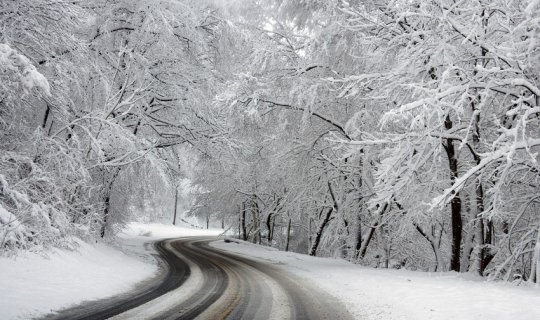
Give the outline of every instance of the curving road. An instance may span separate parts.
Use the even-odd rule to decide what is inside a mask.
[[[352,319],[343,306],[333,298],[300,279],[296,278],[277,266],[219,250],[207,244],[216,238],[181,238],[161,241],[154,244],[159,258],[163,261],[167,271],[139,286],[134,292],[110,299],[88,303],[44,318],[49,320],[72,319],[77,320],[88,319],[171,319],[343,319]]]

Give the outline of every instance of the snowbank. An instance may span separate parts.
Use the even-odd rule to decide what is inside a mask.
[[[3,319],[26,319],[30,317],[44,314],[87,300],[97,299],[118,294],[131,289],[135,283],[152,276],[157,270],[157,265],[141,261],[118,250],[102,244],[92,246],[79,240],[79,250],[73,251],[54,249],[49,253],[47,258],[33,253],[26,253],[19,255],[16,259],[0,258],[0,313]]]
[[[87,301],[109,297],[131,290],[138,283],[155,275],[158,269],[155,259],[151,255],[153,249],[147,243],[166,238],[209,235],[217,235],[223,230],[208,230],[192,229],[156,224],[148,225],[133,223],[128,226],[120,236],[119,245],[121,249],[102,244],[91,245],[78,240],[79,247],[77,251],[54,249],[47,253],[47,257],[32,253],[24,253],[14,258],[0,258],[0,316],[1,320],[18,319],[25,319],[42,315]]]
[[[481,279],[455,273],[443,273],[431,274],[401,270],[385,270],[368,268],[352,264],[342,260],[312,257],[305,255],[279,251],[272,248],[258,246],[243,242],[231,242],[218,241],[211,243],[214,247],[273,262],[293,273],[310,281],[341,300],[356,318],[369,320],[374,319],[438,319],[443,320],[458,319],[491,320],[502,319],[540,320],[540,288],[516,287],[507,283],[486,282]]]

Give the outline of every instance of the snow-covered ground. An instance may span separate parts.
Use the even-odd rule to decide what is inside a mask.
[[[218,248],[269,261],[317,285],[344,302],[349,311],[357,318],[369,320],[378,319],[487,319],[505,319],[535,320],[540,319],[540,288],[516,287],[507,283],[486,282],[476,278],[453,273],[430,274],[400,270],[377,270],[354,265],[341,260],[311,257],[244,243],[228,243],[217,241],[211,244]],[[0,319],[25,319],[41,315],[85,301],[114,295],[133,289],[136,283],[155,275],[158,269],[155,261],[150,255],[152,248],[145,244],[158,239],[188,236],[219,235],[222,230],[200,230],[154,224],[150,225],[133,223],[120,235],[119,248],[103,244],[90,245],[80,241],[78,251],[53,249],[45,256],[29,253],[19,255],[16,259],[0,258]]]
[[[209,230],[193,229],[155,224],[148,225],[136,223],[132,223],[121,233],[118,247],[102,244],[91,245],[80,241],[77,251],[51,249],[45,256],[32,253],[24,253],[14,258],[0,258],[0,319],[26,319],[78,304],[83,301],[103,298],[131,290],[139,282],[154,276],[158,270],[156,262],[151,256],[152,247],[144,244],[158,239],[187,236],[217,235],[223,230]]]
[[[455,273],[443,273],[431,274],[401,270],[385,270],[368,268],[352,264],[342,260],[312,257],[305,255],[279,251],[272,248],[258,246],[243,242],[231,242],[218,241],[211,243],[214,247],[269,261],[313,283],[342,301],[355,318],[368,320],[419,319],[464,320],[468,319],[481,320],[536,320],[540,319],[540,288],[524,287],[516,287],[507,283],[486,282],[480,279]]]

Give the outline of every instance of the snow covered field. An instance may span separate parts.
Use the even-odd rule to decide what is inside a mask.
[[[139,282],[153,276],[158,270],[156,262],[150,255],[152,249],[144,244],[154,240],[173,237],[205,235],[218,235],[222,230],[200,230],[155,224],[147,225],[132,223],[120,236],[120,247],[118,248],[103,244],[92,245],[79,241],[79,247],[77,251],[53,249],[45,256],[31,253],[22,254],[15,259],[7,258],[0,258],[0,320],[27,319],[77,304],[83,301],[107,297],[131,290]]]
[[[243,242],[230,242],[218,241],[211,243],[214,247],[273,262],[298,276],[308,279],[321,288],[343,301],[347,308],[356,318],[369,320],[380,319],[418,319],[463,320],[467,319],[484,320],[536,320],[540,319],[540,288],[516,287],[507,283],[486,282],[471,276],[454,273],[444,273],[430,274],[401,270],[387,270],[367,268],[341,260],[313,257],[294,253],[278,251],[272,248],[258,246]]]

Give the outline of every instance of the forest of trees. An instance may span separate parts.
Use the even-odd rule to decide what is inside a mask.
[[[253,1],[127,0],[70,2],[62,0],[19,0],[0,3],[0,245],[4,252],[70,244],[70,237],[94,238],[111,236],[148,203],[172,202],[182,177],[192,179],[192,203],[189,214],[230,230],[244,240],[311,255],[339,257],[368,266],[433,271],[472,272],[493,279],[540,282],[540,0],[267,0]]]

